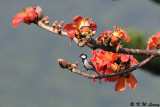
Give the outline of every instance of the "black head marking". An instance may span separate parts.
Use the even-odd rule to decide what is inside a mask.
[[[79,56],[83,59],[87,59],[87,55],[86,54],[82,54]]]

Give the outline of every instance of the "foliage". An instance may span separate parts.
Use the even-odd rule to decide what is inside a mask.
[[[151,0],[151,1],[156,3],[159,4],[160,4],[160,0]]]

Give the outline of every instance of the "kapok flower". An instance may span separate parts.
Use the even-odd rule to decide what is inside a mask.
[[[115,42],[120,42],[118,41],[124,38],[126,39],[126,42],[129,42],[130,40],[129,36],[127,35],[125,31],[125,26],[124,28],[120,28],[116,26],[114,26],[113,37],[112,35],[111,40]]]
[[[41,8],[39,6],[35,7],[30,7],[32,6],[28,7],[25,9],[22,7],[23,11],[24,12],[18,13],[13,17],[12,25],[15,27],[23,20],[23,22],[29,25],[31,23],[38,19],[41,19],[43,16]]]
[[[102,73],[103,74],[108,74],[116,72],[119,72],[120,70],[120,66],[117,64],[113,62],[111,62],[109,66],[108,65],[107,69],[104,69]],[[111,77],[104,78],[102,79],[106,82],[114,82],[120,77],[118,76],[115,76]]]
[[[115,61],[116,59],[117,61],[118,55],[117,53],[114,53],[106,51],[100,50],[98,51],[92,50],[93,58],[89,58],[94,65],[98,72],[102,71],[105,67],[106,69],[106,67],[108,63],[108,67],[110,63]]]
[[[132,89],[136,89],[135,88],[137,84],[137,81],[133,74],[130,72],[126,74],[124,74],[118,78],[115,88],[115,91],[124,91],[126,88],[126,83],[128,83],[128,84]]]
[[[130,39],[128,35],[127,35],[124,29],[126,28],[120,28],[116,26],[114,26],[114,31],[108,30],[104,31],[103,33],[102,31],[102,36],[100,36],[96,39],[99,41],[102,41],[103,43],[103,44],[111,46],[117,47],[120,41],[125,38],[127,43],[128,41],[129,43]]]
[[[128,83],[128,84],[132,89],[136,89],[135,88],[137,84],[137,81],[133,74],[130,72],[125,74],[124,74],[120,76],[119,77],[117,80],[116,86],[115,87],[115,91],[124,91],[126,87],[126,83]],[[130,67],[131,65],[135,65],[139,63],[138,62],[132,55],[120,54],[119,57],[120,55],[120,59],[121,61],[120,66],[122,69],[126,69]]]
[[[111,73],[116,71],[115,69],[113,70],[111,66],[112,64],[116,64],[113,62],[118,59],[118,54],[116,53],[109,52],[101,50],[97,51],[92,50],[94,51],[92,51],[93,57],[94,58],[89,58],[89,59],[93,64],[98,72],[104,71],[100,74],[106,74]],[[108,81],[116,81],[116,78],[118,77],[110,77],[106,78],[103,78],[103,80],[107,82]],[[92,80],[95,82],[95,79]],[[100,79],[99,82],[101,83]],[[96,73],[95,74],[96,76]]]
[[[123,70],[127,69],[133,65],[139,64],[138,63],[138,61],[131,55],[121,54],[109,52],[107,51],[100,50],[98,51],[92,51],[93,57],[94,58],[89,58],[90,60],[93,64],[98,72],[101,72],[101,75],[106,74],[108,74],[116,72],[121,72]],[[110,77],[104,78],[102,79],[106,82],[115,82],[117,81],[115,88],[115,91],[124,91],[126,86],[126,84],[127,82],[129,86],[133,89],[135,89],[136,85],[137,85],[137,81],[131,72],[124,74],[123,75]],[[99,79],[100,84],[101,83],[101,79]],[[94,78],[93,80],[95,82],[96,82]],[[96,73],[95,74],[96,76]]]
[[[152,36],[149,40],[148,43],[147,50],[153,49],[151,48],[154,47],[158,49],[160,49],[160,32],[158,33],[157,33],[153,35]]]
[[[90,34],[90,36],[92,36],[96,33],[97,27],[96,23],[91,22],[91,19],[89,18],[83,19],[83,17],[81,16],[75,16],[73,19],[74,23],[69,23],[64,26],[63,31],[67,31],[68,36],[71,38],[71,42],[75,36],[77,39],[85,38],[86,35]]]

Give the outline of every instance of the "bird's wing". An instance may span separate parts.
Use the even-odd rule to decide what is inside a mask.
[[[99,76],[100,74],[96,69],[92,62],[89,60],[88,63],[93,66],[93,69]]]

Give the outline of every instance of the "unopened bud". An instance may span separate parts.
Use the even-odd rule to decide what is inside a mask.
[[[68,64],[69,66],[68,62],[62,59],[57,59],[58,62],[62,69],[63,68],[68,68]]]
[[[52,25],[52,26],[54,29],[57,25],[58,21],[54,21]]]
[[[75,65],[78,66],[78,62],[76,62]]]
[[[88,32],[82,32],[80,33],[84,36],[88,35]]]
[[[44,13],[40,12],[38,13],[37,14],[37,19],[40,20],[43,18],[43,14]]]
[[[42,10],[40,6],[37,6],[35,12],[36,10],[37,15],[37,19],[40,20],[44,17],[43,16]]]
[[[58,34],[61,34],[61,30],[59,26],[57,26],[57,30]]]
[[[71,70],[72,68],[71,64],[69,62],[68,67],[68,69]]]
[[[60,30],[61,29],[64,23],[64,21],[61,21],[58,26],[59,26]]]
[[[78,62],[74,63],[76,64],[72,64],[72,68],[76,68],[78,66]]]
[[[48,15],[45,19],[45,25],[47,25],[48,27],[49,23],[49,18]]]
[[[96,32],[97,31],[91,31],[90,36],[94,36]]]

